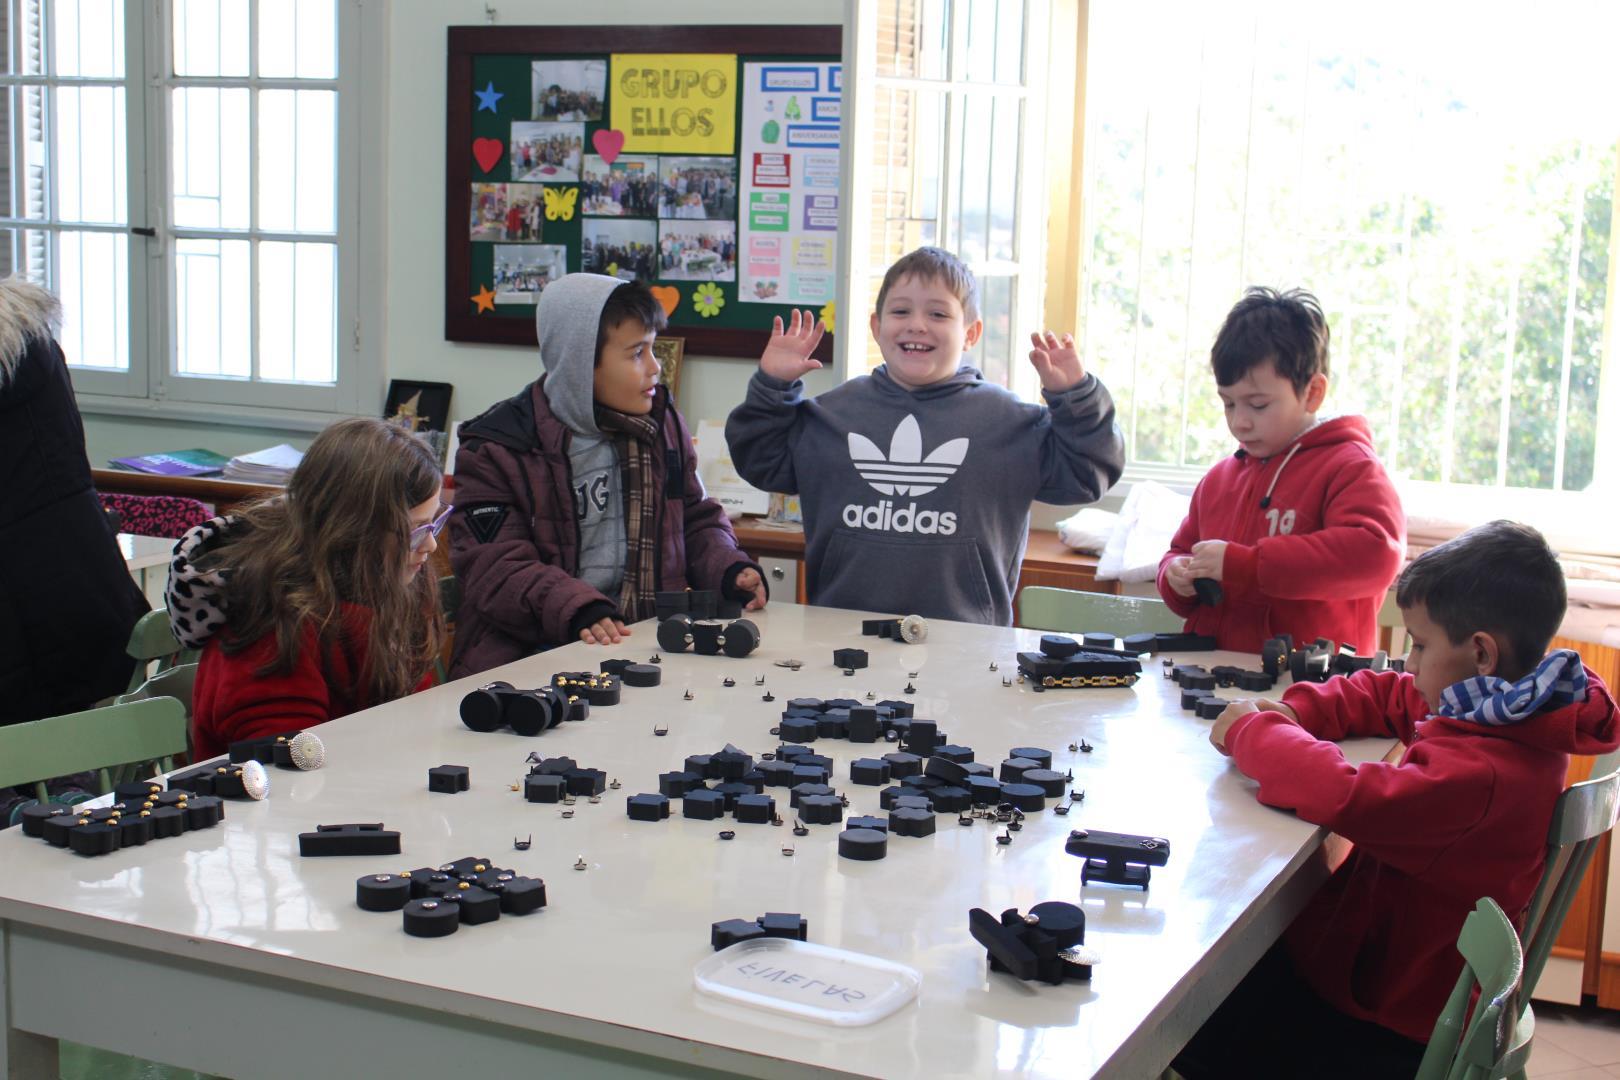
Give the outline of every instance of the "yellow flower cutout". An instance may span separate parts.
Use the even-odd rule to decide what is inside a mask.
[[[820,319],[829,333],[836,332],[836,301],[830,301],[819,310]]]
[[[618,272],[618,264],[615,262],[609,264],[604,270],[605,275],[610,276],[617,276]]]
[[[718,285],[711,283],[705,283],[697,287],[694,292],[692,300],[694,308],[701,317],[708,318],[717,315],[726,302],[723,294]]]
[[[578,188],[559,189],[547,187],[543,189],[544,206],[546,219],[552,221],[570,221],[574,218],[576,204],[579,192]]]

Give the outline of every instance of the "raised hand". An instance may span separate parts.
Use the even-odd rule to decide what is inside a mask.
[[[1059,392],[1075,388],[1085,378],[1085,371],[1071,334],[1064,333],[1060,339],[1049,331],[1043,331],[1031,334],[1032,348],[1030,358],[1039,375],[1043,389],[1052,392]]]
[[[819,319],[812,321],[811,312],[794,309],[786,329],[780,316],[773,319],[773,331],[760,360],[760,369],[768,375],[786,382],[796,381],[809,371],[821,368],[823,364],[811,356],[825,332],[825,327]]]

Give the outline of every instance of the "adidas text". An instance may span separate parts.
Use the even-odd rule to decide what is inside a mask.
[[[898,510],[887,500],[881,500],[876,505],[864,506],[852,503],[843,508],[842,520],[847,527],[899,533],[950,536],[956,533],[956,515],[952,512],[940,512],[932,510],[918,511],[916,502],[912,502]]]

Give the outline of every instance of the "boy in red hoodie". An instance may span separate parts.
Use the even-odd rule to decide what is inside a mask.
[[[1191,632],[1214,636],[1222,649],[1258,653],[1269,637],[1290,633],[1297,642],[1327,638],[1366,653],[1377,649],[1377,613],[1405,555],[1405,521],[1398,495],[1374,453],[1367,421],[1357,415],[1317,421],[1328,386],[1329,329],[1316,298],[1307,292],[1251,288],[1229,313],[1213,346],[1211,360],[1228,427],[1242,448],[1210,469],[1194,491],[1189,512],[1160,565],[1158,591]],[[1219,590],[1198,591],[1199,578],[1219,583]]]
[[[1277,701],[1234,702],[1217,720],[1210,741],[1259,784],[1258,799],[1346,837],[1355,848],[1285,934],[1191,1041],[1174,1066],[1185,1078],[1295,1076],[1305,1060],[1312,1076],[1411,1077],[1463,963],[1455,945],[1462,923],[1480,896],[1491,896],[1516,922],[1522,918],[1543,868],[1546,837],[1571,754],[1599,755],[1620,746],[1620,715],[1605,685],[1568,649],[1543,655],[1565,612],[1565,585],[1556,557],[1538,532],[1526,526],[1496,520],[1425,553],[1403,572],[1396,595],[1413,642],[1404,673],[1363,671],[1322,684],[1295,684]],[[1398,737],[1407,747],[1399,763],[1349,764],[1333,741],[1357,736]]]

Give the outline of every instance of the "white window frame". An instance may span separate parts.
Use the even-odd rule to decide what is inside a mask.
[[[171,0],[125,0],[130,242],[129,370],[120,372],[73,366],[79,406],[84,413],[184,420],[222,420],[241,425],[317,431],[338,416],[376,413],[382,400],[381,323],[383,285],[370,270],[383,265],[384,200],[380,195],[383,170],[387,11],[381,0],[338,0],[338,79],[322,80],[245,77],[210,78],[173,75]],[[177,309],[172,255],[176,238],[232,236],[257,241],[310,240],[310,234],[174,228],[169,219],[172,161],[170,102],[177,86],[241,86],[253,89],[334,89],[338,92],[336,234],[338,286],[335,305],[336,384],[312,386],[262,380],[181,375],[176,371]],[[3,76],[5,83],[106,84],[117,80]],[[14,221],[8,227],[77,232],[80,226]],[[257,34],[259,5],[275,0],[249,0],[249,32]],[[250,169],[257,171],[257,132],[250,132]],[[154,237],[135,234],[139,227],[153,228]]]
[[[1013,260],[986,265],[968,260],[969,269],[1013,278],[1015,293],[1009,340],[1009,379],[1012,390],[1029,399],[1038,398],[1039,380],[1018,343],[1042,326],[1046,238],[1045,165],[1038,134],[1044,129],[1045,51],[1038,45],[1050,20],[1048,0],[1025,0],[1022,41],[1025,71],[1023,88],[977,81],[890,76],[878,74],[878,15],[882,0],[846,0],[844,28],[845,112],[842,139],[845,167],[840,206],[840,240],[834,375],[841,382],[866,372],[868,322],[885,267],[871,265],[870,252],[875,166],[875,104],[880,91],[889,88],[939,93],[944,97],[945,133],[938,169],[940,177],[936,245],[950,251],[956,250],[954,208],[959,198],[965,103],[968,97],[1009,98],[1024,102],[1018,142],[1016,198]],[[948,75],[956,70],[967,29],[967,0],[952,0],[946,62]]]

